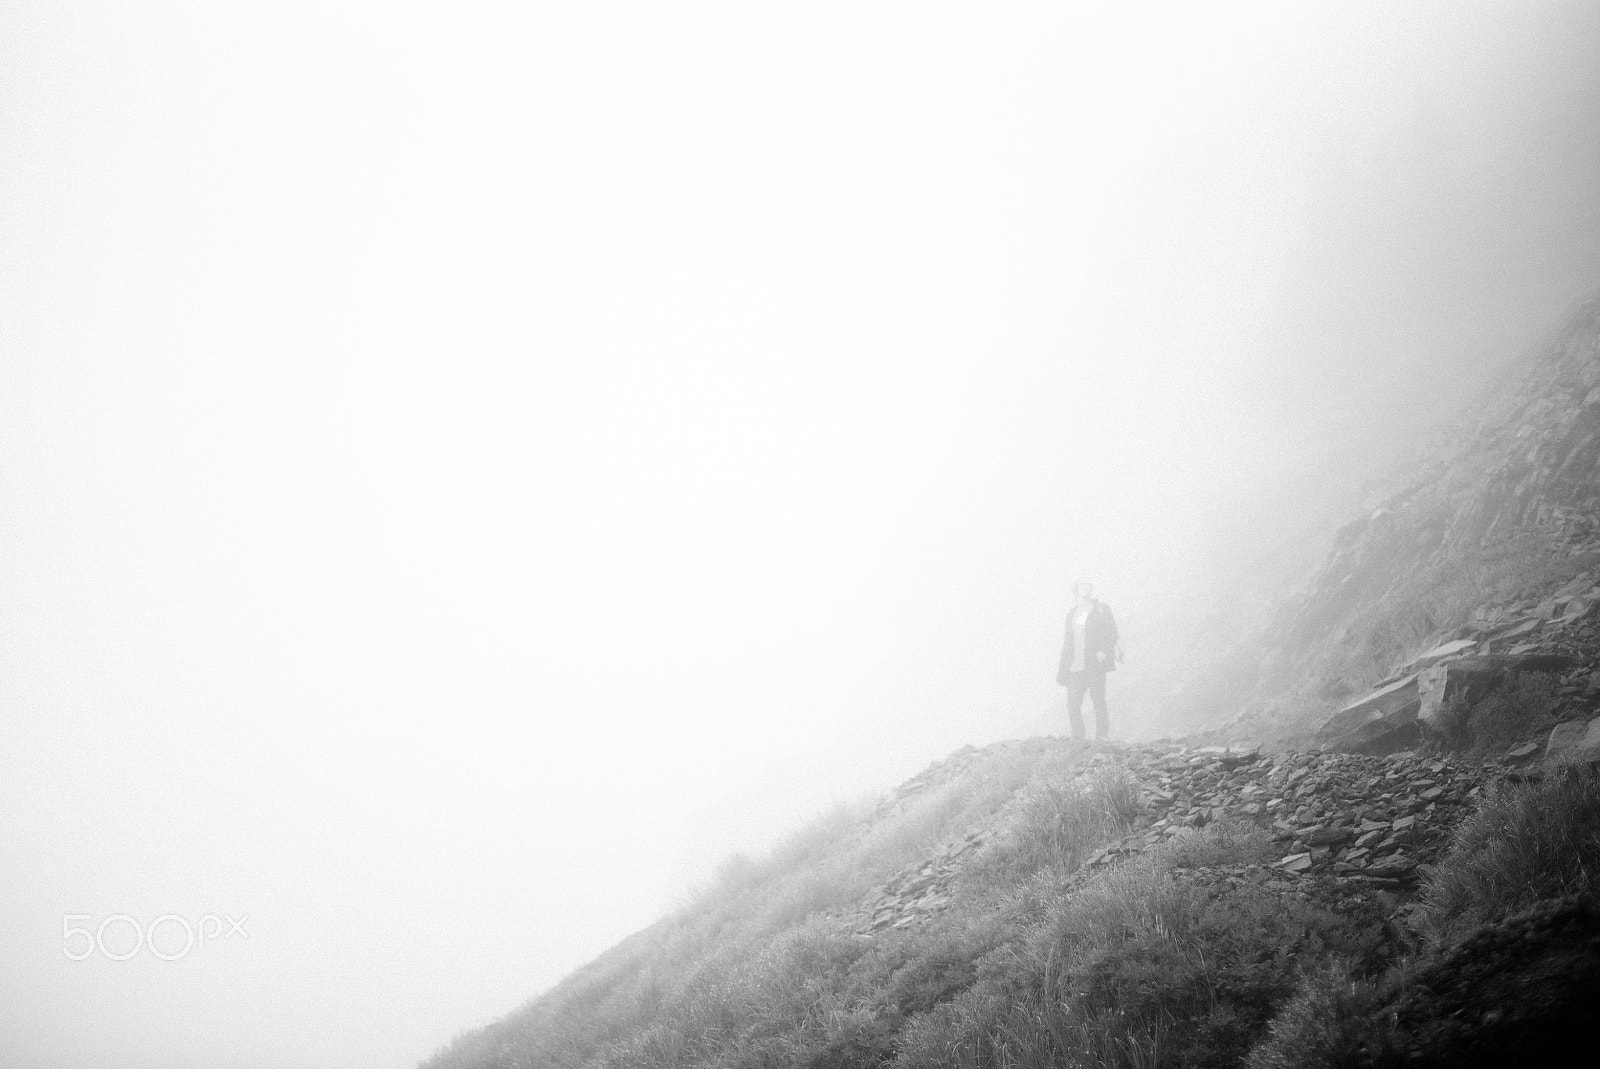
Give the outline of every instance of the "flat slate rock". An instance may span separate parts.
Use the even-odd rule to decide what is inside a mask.
[[[1458,639],[1435,647],[1419,655],[1406,664],[1402,670],[1406,673],[1415,673],[1453,657],[1463,654],[1477,646],[1477,641],[1470,639]]]

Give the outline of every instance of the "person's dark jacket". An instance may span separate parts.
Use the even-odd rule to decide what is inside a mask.
[[[1109,606],[1096,600],[1091,609],[1084,628],[1086,653],[1084,662],[1086,670],[1102,669],[1108,672],[1115,669],[1115,652],[1119,637],[1118,630]],[[1057,675],[1057,683],[1064,686],[1068,683],[1068,673],[1074,657],[1074,640],[1072,619],[1075,609],[1068,614],[1066,632]],[[1102,663],[1096,657],[1096,653],[1105,653],[1105,658]]]

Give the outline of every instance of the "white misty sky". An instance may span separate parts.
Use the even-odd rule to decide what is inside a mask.
[[[466,1027],[504,1013],[678,900],[722,852],[759,846],[829,800],[885,785],[958,746],[1049,727],[1054,659],[1070,581],[1091,577],[1124,622],[1132,671],[1160,663],[1160,610],[1240,559],[1251,495],[1320,464],[1353,471],[1451,404],[1600,277],[1593,37],[1580,5],[1389,5],[753,4],[13,3],[0,10],[0,1062],[23,1069],[410,1066]],[[248,915],[248,939],[219,940],[176,960],[66,960],[63,917]],[[1171,711],[1116,709],[1115,726],[1134,735]]]

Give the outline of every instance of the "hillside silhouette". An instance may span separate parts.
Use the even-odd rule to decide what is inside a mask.
[[[1600,295],[1536,352],[1512,365],[1478,404],[1402,465],[1343,528],[1306,586],[1283,592],[1270,620],[1171,690],[1192,705],[1193,734],[1134,745],[1033,738],[956,751],[874,803],[827,813],[759,861],[735,859],[690,903],[618,945],[500,1022],[456,1037],[425,1069],[596,1067],[1252,1066],[1553,1065],[1579,1043],[1600,986],[1600,348]]]

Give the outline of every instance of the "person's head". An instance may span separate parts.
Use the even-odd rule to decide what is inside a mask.
[[[1081,605],[1091,604],[1094,600],[1092,583],[1084,581],[1074,582],[1073,588],[1075,603]]]

